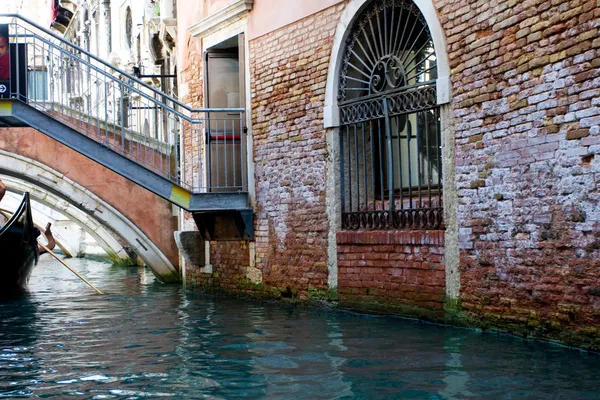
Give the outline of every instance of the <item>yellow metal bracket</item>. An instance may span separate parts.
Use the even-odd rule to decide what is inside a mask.
[[[0,117],[12,116],[12,101],[0,101]]]
[[[191,193],[186,190],[178,186],[174,185],[173,184],[171,193],[170,200],[183,208],[188,209],[190,205]]]

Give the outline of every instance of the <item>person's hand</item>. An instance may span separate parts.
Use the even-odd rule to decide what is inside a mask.
[[[44,253],[42,252],[46,252],[49,250],[53,250],[56,245],[56,243],[51,230],[51,224],[52,223],[48,222],[45,228],[44,233],[47,243],[47,250],[45,248],[40,254]]]
[[[6,187],[4,183],[0,179],[0,201],[3,198],[6,192]]]

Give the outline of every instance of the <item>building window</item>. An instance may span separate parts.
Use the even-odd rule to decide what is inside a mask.
[[[127,7],[125,13],[125,35],[126,45],[128,49],[132,49],[132,18],[131,11],[130,7]]]
[[[28,71],[28,97],[30,100],[43,101],[48,100],[48,72],[43,69],[33,69]]]
[[[95,11],[92,18],[93,18],[94,23],[94,29],[92,35],[93,38],[95,42],[95,46],[94,47],[95,51],[94,55],[100,55],[100,27],[99,14]]]
[[[436,100],[436,59],[432,39],[425,20],[417,6],[409,0],[374,0],[367,5],[352,25],[345,47],[342,65],[339,72],[340,140],[340,155],[342,218],[342,229],[433,229],[443,227],[441,149],[439,110]]]

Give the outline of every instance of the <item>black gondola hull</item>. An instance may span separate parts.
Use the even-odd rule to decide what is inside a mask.
[[[32,220],[29,194],[25,193],[22,203],[9,221],[0,228],[0,289],[2,293],[16,291],[25,289],[32,271],[37,262],[37,237],[40,233],[34,226]]]

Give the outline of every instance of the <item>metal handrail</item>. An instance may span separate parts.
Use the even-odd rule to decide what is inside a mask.
[[[132,80],[141,85],[146,89],[172,102],[178,106],[192,113],[219,112],[224,112],[228,111],[233,112],[245,112],[244,108],[222,109],[194,108],[156,89],[125,71],[115,66],[110,64],[98,57],[78,46],[66,40],[60,36],[19,14],[10,13],[8,14],[0,14],[0,18],[12,18],[19,19],[31,25],[56,39],[62,43],[67,45],[100,63],[106,67],[115,71],[131,80]],[[125,85],[136,91],[136,88]],[[181,117],[186,117],[183,113]]]
[[[12,78],[19,83],[9,88],[10,99],[23,102],[119,154],[193,193],[247,191],[246,131],[244,127],[244,108],[193,108],[149,85],[52,32],[17,14],[0,15],[0,21],[8,23],[11,43],[20,55],[22,50],[28,57],[17,56]],[[22,82],[28,93],[22,92]]]

